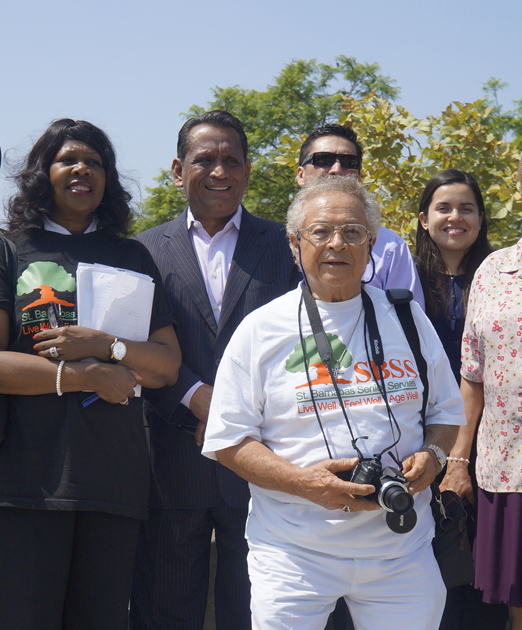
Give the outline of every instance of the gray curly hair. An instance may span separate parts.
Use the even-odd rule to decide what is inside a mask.
[[[362,203],[373,241],[381,227],[380,216],[380,208],[375,196],[366,189],[355,176],[329,176],[315,179],[297,193],[288,210],[287,215],[286,231],[288,235],[292,234],[296,235],[303,227],[306,213],[305,208],[306,204],[312,199],[328,193],[339,192],[351,195]]]

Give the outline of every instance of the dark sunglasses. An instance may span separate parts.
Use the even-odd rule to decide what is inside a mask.
[[[360,170],[361,162],[358,156],[350,154],[340,154],[329,152],[316,152],[309,155],[303,162],[301,166],[304,166],[310,162],[313,166],[322,167],[332,167],[338,160],[340,163],[342,168],[349,170]]]

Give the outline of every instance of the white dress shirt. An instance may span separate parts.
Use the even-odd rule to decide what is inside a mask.
[[[227,279],[238,237],[241,221],[242,209],[240,205],[236,212],[229,220],[222,230],[210,237],[200,222],[194,216],[189,207],[187,213],[187,228],[189,232],[215,319],[219,323],[224,293]],[[193,393],[204,383],[198,380],[186,393],[181,402],[189,408]]]

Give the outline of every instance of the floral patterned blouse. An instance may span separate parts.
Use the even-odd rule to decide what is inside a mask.
[[[522,492],[522,252],[522,238],[516,245],[493,253],[485,260],[476,272],[470,295],[462,346],[462,377],[470,381],[484,383],[484,409],[478,432],[476,474],[479,487],[490,492]]]

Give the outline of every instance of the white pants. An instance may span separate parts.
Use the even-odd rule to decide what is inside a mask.
[[[252,630],[323,630],[338,598],[344,596],[357,630],[438,630],[445,603],[446,591],[429,541],[411,555],[396,559],[377,558],[357,560],[340,559],[278,542],[275,546],[249,540],[250,552],[248,558],[249,573],[252,585]]]

